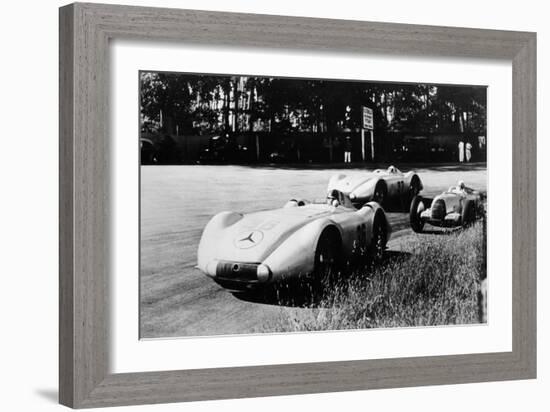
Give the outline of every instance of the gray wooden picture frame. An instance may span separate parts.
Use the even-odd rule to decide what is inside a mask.
[[[409,25],[261,15],[76,3],[60,8],[60,192],[59,397],[62,404],[76,408],[296,394],[536,378],[536,33]],[[108,248],[108,176],[109,40],[115,38],[186,42],[201,45],[220,45],[361,53],[410,54],[428,56],[493,58],[511,61],[513,66],[513,188],[512,192],[513,274],[513,347],[511,352],[243,367],[118,374],[109,374],[108,317],[109,289],[107,268]]]

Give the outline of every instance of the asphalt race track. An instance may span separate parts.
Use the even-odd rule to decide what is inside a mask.
[[[324,200],[326,184],[332,175],[340,173],[360,173],[362,169],[324,168],[289,168],[197,165],[193,166],[141,166],[141,191],[140,334],[142,338],[252,333],[257,332],[265,322],[277,315],[282,307],[273,304],[247,301],[217,285],[195,268],[197,247],[204,226],[213,215],[224,210],[247,212],[281,207],[290,198],[313,200]],[[462,179],[468,186],[486,192],[487,176],[485,164],[464,165],[415,168],[424,183],[423,195],[433,196]],[[408,213],[389,213],[393,231],[392,239],[388,245],[390,250],[399,250],[404,237],[429,235],[415,235],[408,226]]]

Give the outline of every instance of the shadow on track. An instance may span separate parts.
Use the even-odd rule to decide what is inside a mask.
[[[419,234],[434,235],[450,235],[461,231],[463,227],[454,227],[450,228],[425,229]]]
[[[318,290],[314,285],[313,279],[291,279],[281,283],[270,285],[260,289],[241,291],[235,291],[231,292],[237,299],[248,302],[270,305],[299,308],[317,308],[324,295],[323,291]],[[340,275],[338,282],[345,282],[354,278],[367,275],[369,271],[364,264],[360,267],[348,267],[344,272],[349,273]],[[387,251],[379,265],[385,265],[397,260],[403,260],[408,258],[411,254],[407,252],[397,251]]]

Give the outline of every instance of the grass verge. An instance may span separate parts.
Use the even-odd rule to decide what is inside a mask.
[[[469,228],[450,233],[435,235],[421,234],[412,236],[404,242],[401,252],[394,253],[392,257],[368,273],[357,271],[343,278],[326,291],[322,299],[305,311],[286,307],[282,309],[279,317],[261,328],[265,332],[322,331],[330,330],[447,325],[479,323],[478,312],[478,293],[481,281],[486,277],[485,227],[481,221]]]

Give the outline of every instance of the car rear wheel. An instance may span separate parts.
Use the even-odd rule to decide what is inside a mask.
[[[474,200],[470,199],[466,199],[464,203],[461,216],[462,224],[463,227],[467,227],[471,225],[475,222],[476,218],[476,208]]]
[[[425,210],[425,206],[423,200],[421,196],[415,196],[412,200],[410,207],[409,215],[410,221],[410,225],[414,232],[421,233],[425,224],[421,218],[421,213]]]
[[[387,193],[387,188],[384,182],[382,181],[381,181],[376,184],[373,197],[373,201],[374,201],[382,205],[386,199]]]

